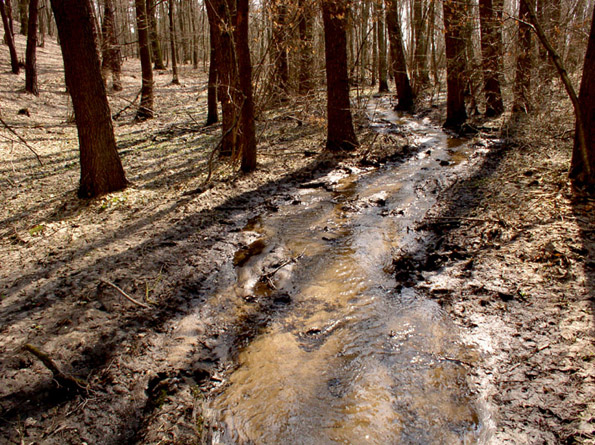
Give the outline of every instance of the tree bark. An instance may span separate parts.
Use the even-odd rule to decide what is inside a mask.
[[[156,9],[155,0],[146,0],[146,15],[147,17],[149,30],[148,37],[151,47],[152,59],[154,62],[154,70],[165,70],[165,66],[163,60],[163,56],[159,34],[157,30]]]
[[[413,0],[413,24],[414,46],[414,52],[413,77],[416,91],[418,92],[429,83],[429,76],[427,64],[428,38],[428,30],[429,26],[426,25],[427,19],[427,12],[424,12],[423,4],[423,0]]]
[[[518,113],[528,113],[531,107],[530,103],[531,71],[531,30],[529,24],[530,19],[526,1],[520,0],[518,30],[519,34],[518,43],[518,52],[516,64],[516,68],[515,81],[513,89],[514,97],[513,112]]]
[[[250,57],[248,28],[249,22],[249,0],[237,0],[237,13],[235,23],[235,41],[239,75],[239,84],[243,98],[240,112],[239,149],[241,153],[241,170],[246,173],[255,170],[257,161],[253,95],[251,58]]]
[[[117,152],[109,106],[101,73],[99,55],[96,43],[96,32],[90,0],[51,0],[62,49],[66,84],[72,99],[79,139],[81,172],[80,184],[78,192],[79,197],[88,198],[125,188],[127,183],[119,156]]]
[[[327,136],[326,149],[330,151],[352,150],[359,145],[354,131],[350,106],[348,70],[347,61],[347,34],[346,29],[349,6],[348,0],[323,0],[322,4],[324,28],[327,89]]]
[[[206,0],[205,3],[207,10],[209,24],[210,46],[209,76],[208,79],[208,97],[206,126],[208,126],[218,122],[217,97],[217,84],[218,80],[217,57],[217,50],[218,46],[217,41],[218,32],[217,31],[217,24],[211,0]]]
[[[287,97],[289,84],[289,67],[287,45],[287,9],[286,0],[273,0],[272,5],[272,13],[273,17],[272,22],[272,53],[274,69],[273,81],[272,83],[277,93],[278,99],[283,99]]]
[[[484,91],[486,102],[486,116],[490,117],[497,116],[503,113],[504,109],[501,90],[500,79],[502,71],[502,39],[501,28],[502,0],[480,0],[479,3],[481,35],[481,46],[483,61]]]
[[[445,37],[447,72],[447,118],[443,126],[446,128],[459,131],[467,119],[467,115],[465,107],[464,95],[466,83],[465,68],[465,53],[464,28],[466,24],[465,12],[459,3],[454,0],[444,0],[443,4],[444,14]]]
[[[413,108],[414,102],[414,96],[407,70],[402,34],[398,12],[398,0],[387,0],[387,11],[386,18],[390,42],[390,49],[392,69],[395,81],[398,102],[395,109],[402,111],[409,111]]]
[[[19,0],[19,9],[20,27],[20,31],[21,35],[27,36],[28,28],[29,28],[28,23],[28,0]]]
[[[38,0],[30,0],[29,6],[28,31],[26,53],[26,85],[25,87],[26,91],[37,96],[39,95],[39,90],[38,86],[36,60],[37,34],[38,10]]]
[[[114,10],[112,0],[104,0],[104,14],[102,26],[102,70],[104,81],[107,81],[107,74],[110,70],[112,74],[112,87],[114,91],[122,91],[121,76],[121,50],[116,38]]]
[[[151,64],[151,57],[149,45],[149,34],[145,0],[135,0],[138,39],[139,45],[139,51],[141,62],[142,79],[141,100],[136,116],[137,120],[146,120],[154,117],[153,71]]]
[[[178,74],[177,62],[176,57],[176,36],[173,17],[174,13],[174,0],[169,0],[169,8],[168,12],[170,36],[171,48],[172,76],[172,84],[178,85],[180,84]]]
[[[387,45],[385,29],[384,9],[382,3],[375,3],[377,17],[378,59],[378,65],[379,93],[384,93],[389,92],[387,73]]]
[[[13,74],[19,74],[20,68],[13,35],[9,17],[8,16],[8,9],[5,0],[0,0],[0,13],[2,17],[3,24],[5,32],[5,40],[9,48],[10,57],[11,61],[11,68]]]
[[[593,194],[595,194],[595,73],[595,11],[594,9],[587,50],[584,63],[583,72],[578,100],[579,101],[580,117],[577,119],[574,145],[571,164],[570,175],[576,185],[580,187],[584,187]],[[582,145],[580,139],[580,126],[582,126],[584,139]],[[577,120],[583,119],[581,123]]]

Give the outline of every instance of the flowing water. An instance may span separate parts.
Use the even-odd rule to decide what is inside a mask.
[[[479,443],[484,430],[480,410],[467,383],[467,372],[478,354],[460,341],[456,328],[437,304],[407,288],[397,290],[391,263],[395,248],[423,249],[423,243],[410,228],[435,202],[436,185],[449,183],[456,168],[463,168],[470,150],[462,140],[452,139],[423,120],[405,119],[385,110],[381,113],[370,109],[379,131],[386,131],[386,120],[407,128],[419,150],[405,163],[325,178],[326,188],[316,184],[299,190],[299,195],[265,220],[251,221],[245,232],[257,240],[250,256],[236,256],[236,281],[221,291],[220,298],[235,299],[239,307],[246,309],[257,299],[277,298],[284,304],[264,329],[242,348],[224,391],[210,403],[210,415],[216,426],[212,443],[294,444],[380,444]],[[257,280],[265,264],[270,272],[264,280]]]

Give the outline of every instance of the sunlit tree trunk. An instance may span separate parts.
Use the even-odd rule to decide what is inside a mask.
[[[146,11],[147,21],[149,29],[148,38],[150,42],[152,60],[154,61],[154,70],[164,70],[165,66],[163,60],[163,55],[157,27],[156,12],[156,5],[155,0],[146,0]]]
[[[429,77],[427,64],[428,36],[427,34],[429,27],[427,23],[427,16],[423,6],[423,0],[413,0],[413,30],[414,38],[413,77],[416,91],[420,91],[425,86],[429,83]]]
[[[410,81],[408,74],[398,10],[398,0],[387,0],[387,6],[386,19],[390,42],[390,50],[392,70],[394,76],[398,102],[395,110],[410,111],[414,104],[414,96]]]
[[[465,74],[465,53],[464,28],[466,24],[465,10],[461,6],[460,2],[453,0],[443,0],[446,52],[447,74],[447,118],[443,127],[458,131],[467,120],[467,116],[464,98],[465,88],[467,81]]]
[[[37,39],[38,6],[38,0],[30,0],[29,6],[28,25],[28,31],[26,53],[26,84],[25,88],[27,92],[31,93],[37,96],[39,92],[37,76],[36,55]]]
[[[272,54],[274,70],[272,83],[276,91],[278,98],[282,99],[286,97],[288,92],[289,80],[288,44],[286,35],[288,26],[287,21],[287,7],[286,0],[272,0]]]
[[[111,70],[112,78],[112,86],[114,91],[122,91],[121,74],[121,54],[120,47],[116,38],[114,10],[112,0],[104,0],[104,14],[102,26],[102,70],[104,81],[107,81],[107,75]]]
[[[326,149],[330,151],[353,150],[358,144],[353,125],[350,105],[347,54],[347,20],[349,5],[348,0],[322,0],[322,5],[324,28],[327,89],[327,134]]]
[[[5,32],[5,41],[9,48],[10,57],[11,61],[11,68],[13,74],[19,74],[20,68],[17,55],[12,28],[10,24],[10,20],[8,16],[8,9],[5,0],[0,0],[0,12],[2,19]]]
[[[80,197],[87,198],[122,189],[127,184],[121,162],[117,152],[109,106],[101,73],[95,26],[90,0],[50,0],[57,24],[63,58],[66,84],[72,99],[78,133],[80,152],[81,175],[78,193]]]
[[[141,64],[142,79],[141,100],[136,116],[137,120],[146,120],[154,117],[153,71],[151,64],[151,57],[149,45],[149,34],[145,0],[135,0],[138,39]]]
[[[299,83],[298,92],[303,95],[307,94],[312,91],[313,87],[312,72],[313,66],[313,32],[312,28],[313,16],[310,5],[304,0],[298,0],[299,10],[299,18],[298,29],[300,46],[299,51]]]

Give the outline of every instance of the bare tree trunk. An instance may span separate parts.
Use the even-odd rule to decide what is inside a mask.
[[[87,198],[122,189],[128,185],[116,147],[110,111],[103,80],[101,76],[99,54],[96,45],[96,32],[90,0],[51,0],[59,35],[63,58],[66,84],[72,99],[79,139],[81,170],[80,186],[78,192],[79,197]]]
[[[414,96],[408,75],[402,36],[398,11],[398,0],[387,0],[387,13],[386,17],[388,30],[390,41],[390,48],[392,71],[394,76],[397,93],[398,103],[394,109],[404,111],[410,111],[414,104]]]
[[[44,14],[45,10],[47,7],[46,0],[41,0],[41,7],[37,9],[43,10],[41,14],[38,13],[39,28],[39,32],[38,47],[44,48],[45,44],[46,24],[46,14]]]
[[[7,11],[8,9],[5,4],[5,0],[0,0],[0,13],[2,17],[3,24],[5,32],[5,40],[9,48],[11,63],[12,74],[19,74],[20,68],[17,55],[11,26]]]
[[[165,70],[165,66],[163,60],[163,55],[157,27],[156,12],[156,7],[155,0],[146,0],[146,11],[149,29],[148,38],[150,42],[152,57],[154,64],[154,70]]]
[[[531,30],[529,24],[529,13],[526,2],[521,0],[519,8],[519,17],[518,30],[519,34],[518,43],[518,50],[514,88],[514,95],[513,112],[518,113],[528,113],[531,108],[529,96],[531,84]]]
[[[379,46],[378,37],[378,21],[376,16],[373,23],[373,33],[372,56],[371,82],[370,84],[373,88],[376,84],[376,76],[379,71],[378,62],[378,44]]]
[[[217,27],[218,26],[215,17],[216,15],[213,9],[212,0],[206,0],[205,3],[207,10],[209,24],[210,42],[210,59],[208,85],[208,102],[207,107],[208,111],[206,123],[205,125],[208,126],[218,122],[217,99],[217,84],[218,80],[217,57],[217,51],[218,45],[217,40],[218,36]]]
[[[282,99],[287,98],[289,82],[289,68],[287,46],[287,6],[284,0],[273,0],[272,5],[272,55],[274,68],[272,85],[273,84],[277,94],[276,95],[278,99]]]
[[[178,74],[177,62],[176,57],[176,36],[173,17],[174,13],[174,0],[169,0],[169,8],[168,12],[170,33],[171,49],[172,75],[172,84],[178,85],[180,84]]]
[[[310,93],[313,89],[312,70],[314,66],[313,61],[313,38],[312,23],[313,21],[311,7],[305,0],[298,0],[299,10],[299,19],[298,28],[300,45],[299,62],[299,85],[298,92],[303,95]]]
[[[379,93],[389,92],[389,89],[387,75],[387,44],[385,32],[385,27],[384,10],[382,2],[378,3],[375,3],[377,18],[378,56],[378,65]]]
[[[465,74],[465,52],[464,29],[466,25],[466,21],[465,12],[458,3],[452,0],[444,0],[443,4],[444,14],[445,38],[447,66],[447,118],[443,127],[459,131],[467,119],[467,115],[465,107],[464,95],[467,82]]]
[[[28,31],[26,53],[26,84],[25,88],[27,92],[34,94],[35,96],[39,96],[39,91],[37,77],[36,54],[37,40],[38,3],[38,0],[30,0],[29,6]]]
[[[136,115],[137,120],[146,120],[154,117],[153,71],[151,64],[151,57],[149,45],[149,34],[148,23],[145,0],[135,0],[138,39],[139,45],[139,53],[141,61],[142,82],[141,97],[140,105]]]
[[[21,35],[27,36],[28,28],[28,0],[19,0],[19,9],[20,27],[20,31]]]
[[[327,136],[326,149],[330,151],[352,150],[359,145],[355,133],[353,125],[350,104],[347,56],[347,27],[349,4],[347,0],[323,0],[322,4],[325,40],[325,52],[327,87]]]
[[[255,129],[253,96],[252,75],[252,69],[250,55],[248,34],[249,16],[249,0],[237,0],[237,14],[235,22],[235,40],[238,63],[239,79],[239,84],[243,98],[241,107],[239,139],[239,147],[241,154],[241,170],[246,173],[255,170],[257,161]]]
[[[502,71],[502,39],[501,28],[502,0],[479,0],[480,13],[481,43],[483,62],[484,89],[486,101],[486,116],[491,117],[500,115],[504,110],[500,82],[500,78]]]
[[[103,57],[102,58],[102,70],[104,81],[107,81],[107,74],[110,70],[112,74],[112,86],[114,91],[122,91],[121,76],[121,54],[120,47],[116,38],[114,10],[112,0],[104,0],[104,14],[102,26],[103,43],[102,48]]]
[[[429,77],[427,65],[428,33],[429,26],[426,25],[427,19],[427,14],[423,7],[423,0],[413,0],[413,24],[414,46],[414,55],[413,77],[416,91],[420,91],[425,86],[429,83]]]

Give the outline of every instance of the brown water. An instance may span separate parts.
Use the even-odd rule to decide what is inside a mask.
[[[476,359],[476,351],[460,342],[456,328],[437,304],[406,288],[398,292],[390,268],[393,249],[423,247],[423,242],[408,228],[422,217],[433,204],[436,184],[448,184],[457,168],[463,168],[469,150],[463,141],[452,141],[440,130],[420,120],[405,120],[385,110],[381,119],[399,122],[415,133],[412,142],[423,148],[410,161],[400,165],[389,165],[379,170],[327,178],[333,191],[316,188],[299,190],[299,200],[281,206],[278,212],[264,221],[253,221],[246,230],[247,234],[264,242],[264,248],[236,270],[236,282],[220,290],[221,301],[233,301],[239,311],[249,311],[250,294],[265,298],[281,294],[289,297],[285,308],[276,315],[266,328],[242,349],[237,360],[238,365],[221,394],[211,402],[208,415],[215,426],[212,443],[299,444],[395,444],[399,443],[430,444],[480,443],[484,430],[480,411],[467,382],[467,369]],[[280,268],[265,286],[257,282],[259,269],[276,259],[293,258],[297,260]],[[451,166],[440,165],[440,161],[450,160]]]

